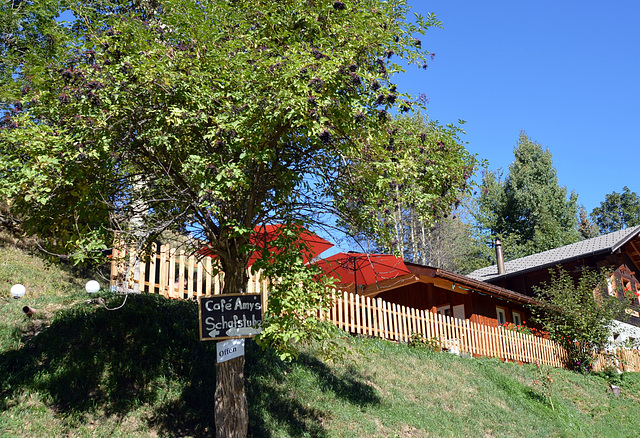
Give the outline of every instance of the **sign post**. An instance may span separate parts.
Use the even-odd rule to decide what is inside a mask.
[[[200,340],[220,340],[251,337],[260,333],[262,328],[262,303],[260,294],[224,294],[199,298],[200,334]]]

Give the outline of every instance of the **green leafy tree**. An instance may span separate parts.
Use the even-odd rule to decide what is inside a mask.
[[[579,241],[581,237],[578,227],[578,214],[577,197],[575,193],[567,194],[567,188],[559,186],[556,170],[553,166],[551,153],[538,143],[531,141],[526,134],[521,133],[514,152],[515,158],[505,178],[496,172],[486,172],[483,178],[478,199],[478,210],[475,216],[480,235],[488,244],[497,237],[502,240],[505,251],[505,257],[510,259],[525,256]]]
[[[480,267],[477,263],[477,255],[474,250],[471,225],[456,215],[452,215],[437,221],[433,227],[426,231],[425,236],[421,236],[412,256],[417,255],[419,259],[411,259],[412,261],[458,273],[466,273]]]
[[[621,193],[613,192],[606,195],[605,201],[601,202],[599,207],[594,208],[590,216],[597,226],[601,234],[604,234],[634,226],[640,225],[640,197],[636,192],[632,192],[626,185]]]
[[[603,271],[593,271],[583,270],[577,278],[560,268],[551,270],[552,277],[550,281],[536,288],[537,297],[544,305],[532,307],[532,318],[550,334],[551,338],[563,346],[567,354],[567,365],[570,369],[588,370],[594,359],[593,354],[605,347],[609,336],[613,320],[624,320],[626,303],[616,297],[609,296],[606,277]]]
[[[428,54],[418,37],[429,27],[439,24],[433,15],[406,20],[409,9],[404,0],[313,1],[291,0],[280,1],[166,0],[125,2],[119,0],[73,1],[65,2],[3,2],[1,8],[0,110],[3,114],[0,135],[0,193],[10,200],[11,210],[21,217],[25,232],[39,235],[46,248],[80,261],[93,257],[112,245],[114,233],[143,252],[149,243],[167,230],[193,232],[192,251],[205,241],[225,272],[224,294],[246,289],[251,232],[256,225],[273,222],[309,225],[327,213],[339,213],[372,235],[389,233],[388,220],[369,220],[373,212],[355,213],[342,201],[353,194],[353,169],[375,157],[375,172],[361,173],[368,200],[381,198],[394,180],[400,185],[392,159],[406,160],[390,149],[389,113],[394,107],[406,112],[421,104],[398,91],[391,78],[403,69],[391,59],[393,55],[412,65],[426,66]],[[280,256],[269,274],[283,279],[270,293],[271,326],[265,327],[264,341],[288,351],[298,342],[323,338],[327,329],[313,318],[328,302],[320,283],[308,281],[317,273],[301,264],[299,257]],[[215,402],[217,436],[245,436],[248,422],[243,372],[244,357],[216,365],[217,384]],[[404,199],[416,199],[422,168],[412,168],[398,189]],[[426,172],[442,197],[453,175]],[[73,23],[62,23],[54,19],[64,10],[73,12]],[[415,205],[421,210],[432,207],[427,199]],[[445,134],[443,148],[455,147]]]
[[[455,125],[440,126],[436,121],[428,120],[418,113],[410,116],[401,114],[390,120],[386,127],[388,136],[383,138],[384,143],[377,148],[367,147],[361,159],[352,161],[344,170],[347,177],[336,180],[340,196],[333,196],[340,201],[340,220],[346,227],[372,243],[376,250],[404,255],[406,259],[425,263],[424,252],[428,237],[437,221],[447,217],[469,191],[469,179],[474,173],[477,162],[476,158],[467,151],[460,141],[462,129]]]

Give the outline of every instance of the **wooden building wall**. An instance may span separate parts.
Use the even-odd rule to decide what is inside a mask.
[[[437,308],[449,304],[453,313],[453,306],[464,305],[465,319],[469,319],[473,322],[490,326],[498,326],[497,306],[504,309],[507,322],[514,322],[513,311],[520,312],[523,321],[529,321],[530,311],[526,306],[487,295],[470,292],[465,294],[456,292],[425,283],[416,283],[381,293],[377,296],[386,301],[418,309],[424,309],[436,313]]]

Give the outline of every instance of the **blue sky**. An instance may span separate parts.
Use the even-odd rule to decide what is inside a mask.
[[[396,78],[399,88],[414,94],[425,93],[429,99],[428,116],[443,123],[451,123],[463,118],[468,150],[489,161],[489,168],[506,170],[513,159],[513,151],[521,130],[551,151],[561,185],[579,195],[578,201],[590,212],[612,191],[620,192],[625,185],[640,194],[639,176],[635,170],[640,157],[637,129],[640,123],[640,27],[637,20],[640,15],[640,2],[615,0],[606,4],[594,1],[498,1],[442,0],[430,1],[408,0],[414,11],[423,14],[434,12],[443,23],[444,29],[430,29],[422,41],[422,46],[436,55],[426,70],[408,69],[407,73]]]

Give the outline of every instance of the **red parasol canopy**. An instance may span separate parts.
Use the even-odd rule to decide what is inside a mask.
[[[385,280],[393,279],[401,275],[410,274],[402,259],[393,255],[387,254],[371,254],[350,252],[348,253],[339,253],[325,259],[318,261],[319,266],[323,269],[328,276],[338,278],[339,283],[348,284],[355,284],[357,290],[357,286],[365,286]]]
[[[285,225],[279,224],[271,224],[254,228],[254,234],[251,235],[250,243],[261,249],[253,252],[250,257],[248,264],[249,267],[256,261],[261,258],[261,250],[266,248],[271,252],[280,253],[282,249],[269,244],[279,238]],[[299,246],[301,249],[303,260],[306,263],[321,253],[335,245],[311,232],[303,228],[299,236],[300,242]]]
[[[282,233],[285,228],[284,224],[269,224],[255,227],[250,238],[250,244],[257,248],[251,255],[248,262],[248,267],[252,266],[253,263],[261,258],[263,249],[267,249],[271,252],[275,253],[279,253],[283,250],[273,244],[278,238],[282,237]],[[299,236],[299,245],[304,262],[306,263],[324,251],[334,246],[333,244],[300,226],[302,229]],[[208,248],[203,248],[200,252],[201,254],[216,257]]]

